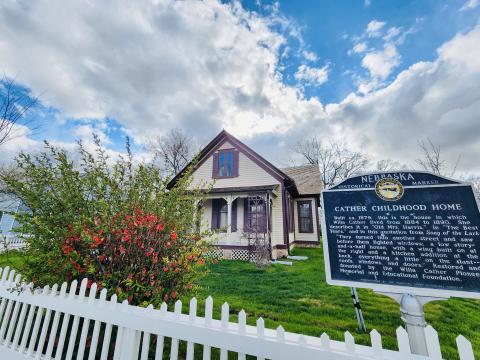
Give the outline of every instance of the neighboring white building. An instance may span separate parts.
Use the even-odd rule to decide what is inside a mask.
[[[225,131],[222,131],[201,151],[193,173],[192,187],[206,188],[208,184],[213,186],[206,195],[206,199],[200,207],[201,226],[214,231],[218,255],[226,258],[241,259],[248,259],[252,249],[252,238],[262,235],[270,251],[270,257],[274,259],[287,255],[293,246],[318,246],[320,231],[318,217],[319,196],[322,186],[318,165],[310,165],[281,169],[277,168],[250,148]],[[184,169],[167,185],[172,188],[183,173]]]
[[[17,198],[11,194],[5,193],[0,193],[0,251],[4,250],[5,246],[9,248],[18,248],[23,247],[24,241],[17,234],[13,232],[13,229],[17,227],[18,223],[15,219],[14,214],[18,212],[23,212],[28,211],[28,208]]]

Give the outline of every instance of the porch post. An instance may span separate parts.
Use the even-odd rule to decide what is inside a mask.
[[[231,195],[230,195],[225,199],[227,202],[227,234],[231,234],[231,223],[232,205],[233,199]]]

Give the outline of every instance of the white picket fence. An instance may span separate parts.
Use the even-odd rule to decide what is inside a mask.
[[[21,237],[15,234],[11,234],[3,235],[5,234],[0,234],[0,252],[2,252],[8,250],[18,250],[24,248],[26,245],[26,241]]]
[[[411,355],[407,332],[401,327],[397,328],[398,352],[382,349],[381,336],[375,329],[370,333],[372,346],[356,345],[352,335],[346,331],[344,342],[331,340],[325,333],[319,338],[287,332],[280,326],[275,330],[265,328],[263,319],[258,319],[255,326],[246,325],[246,313],[242,310],[238,315],[238,322],[229,322],[229,307],[227,303],[221,306],[221,320],[212,319],[213,301],[211,297],[206,300],[205,317],[197,317],[197,302],[195,298],[190,301],[188,314],[182,314],[182,302],[176,301],[173,313],[169,311],[164,303],[158,311],[151,306],[144,308],[129,305],[126,301],[118,303],[114,294],[108,302],[105,288],[98,293],[96,283],[87,290],[87,279],[83,280],[77,293],[77,281],[62,284],[59,291],[57,284],[40,290],[31,291],[31,285],[20,284],[20,276],[8,268],[0,269],[0,359],[72,359],[112,359],[116,360],[147,359],[183,359],[182,348],[188,360],[218,358],[224,360],[228,358],[245,359],[247,354],[260,359],[321,359],[330,360],[365,359],[396,359],[437,360],[442,359],[437,333],[431,326],[426,328],[429,356]],[[461,335],[457,339],[460,360],[474,360],[472,345]],[[14,289],[21,285],[26,290],[18,292]]]

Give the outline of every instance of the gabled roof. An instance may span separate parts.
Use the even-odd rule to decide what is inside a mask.
[[[205,161],[209,158],[209,156],[225,142],[227,141],[233,145],[245,155],[267,172],[282,183],[288,191],[294,195],[298,195],[298,192],[293,179],[242,142],[223,129],[216,137],[201,150],[197,158],[198,160],[196,167],[197,168]],[[178,179],[183,175],[191,163],[188,163],[167,185],[168,190],[173,187]]]
[[[323,188],[323,184],[321,180],[319,166],[315,164],[316,165],[307,165],[285,168],[282,169],[283,172],[289,176],[294,180],[298,190],[299,195],[318,195]]]

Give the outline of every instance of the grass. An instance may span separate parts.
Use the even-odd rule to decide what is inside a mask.
[[[326,285],[325,279],[322,249],[295,249],[294,255],[305,255],[310,258],[306,261],[295,261],[293,266],[273,265],[264,270],[256,268],[253,264],[237,261],[223,261],[211,266],[209,274],[201,280],[202,289],[198,295],[198,299],[204,299],[209,295],[213,296],[217,318],[219,317],[220,307],[223,302],[228,302],[233,320],[241,309],[246,310],[248,322],[253,325],[258,317],[264,317],[266,327],[274,328],[281,325],[288,331],[317,336],[325,332],[333,339],[343,340],[345,330],[351,332],[359,344],[370,344],[369,335],[358,331],[356,319],[349,288]],[[461,299],[451,299],[447,301],[438,301],[427,304],[425,308],[427,322],[438,331],[444,359],[458,359],[455,341],[457,335],[462,334],[472,342],[476,357],[480,358],[480,301]],[[395,329],[403,323],[400,318],[399,305],[388,297],[376,294],[369,290],[359,289],[359,296],[368,332],[375,328],[381,333],[384,348],[396,349]]]
[[[259,269],[253,264],[237,261],[222,261],[210,267],[208,273],[199,281],[200,289],[196,295],[199,302],[199,313],[203,314],[204,299],[210,294],[214,300],[214,317],[219,318],[221,304],[228,301],[232,321],[236,321],[238,312],[243,309],[247,312],[247,323],[254,325],[257,318],[264,317],[266,327],[273,328],[281,325],[288,331],[317,336],[326,331],[332,339],[343,340],[345,330],[351,332],[359,344],[370,344],[369,335],[358,331],[349,288],[326,285],[325,280],[322,249],[296,249],[293,254],[309,256],[308,261],[295,261],[293,266],[272,265],[264,269]],[[480,301],[461,299],[431,302],[425,306],[426,320],[438,331],[442,348],[442,354],[445,359],[458,359],[455,341],[457,335],[462,334],[472,342],[476,357],[480,359]],[[395,329],[403,323],[400,318],[399,305],[388,297],[376,294],[369,290],[359,289],[359,295],[368,331],[376,329],[381,333],[384,348],[396,349]],[[21,253],[9,252],[0,255],[0,267],[12,266],[18,269],[23,263]],[[182,301],[188,305],[189,298],[185,297]]]

